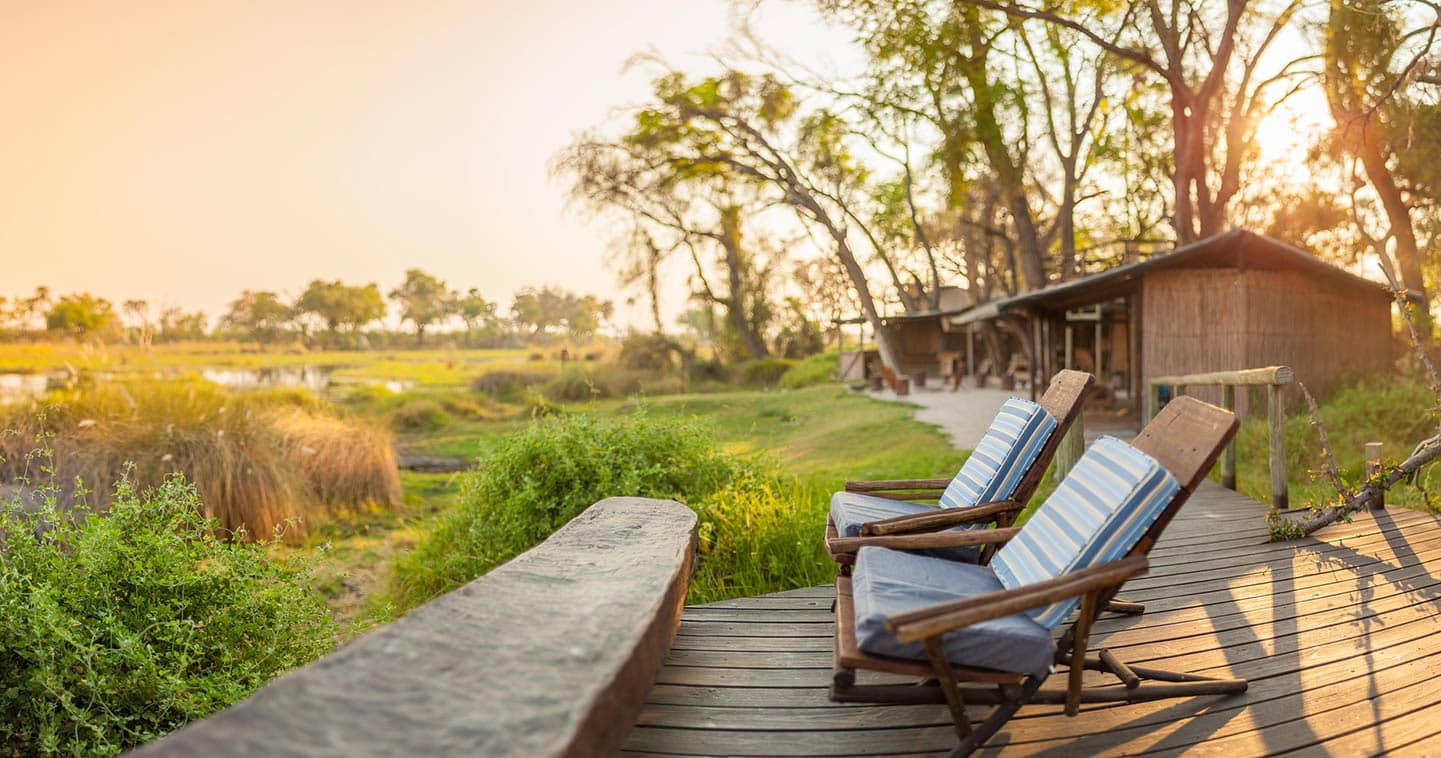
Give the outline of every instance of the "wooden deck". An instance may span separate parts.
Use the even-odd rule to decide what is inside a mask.
[[[987,745],[990,753],[1080,755],[1194,752],[1250,756],[1295,751],[1340,755],[1441,753],[1441,519],[1402,508],[1356,516],[1351,524],[1337,524],[1304,541],[1268,545],[1263,506],[1209,483],[1184,507],[1152,554],[1152,573],[1128,584],[1121,597],[1147,604],[1144,617],[1102,617],[1091,646],[1113,649],[1131,664],[1155,661],[1167,668],[1251,679],[1245,695],[1135,704],[1083,706],[1081,716],[1066,719],[1057,706],[1027,706]],[[686,608],[678,637],[625,749],[632,754],[703,755],[944,755],[956,742],[945,706],[877,706],[830,703],[825,692],[831,671],[831,587],[818,587]]]

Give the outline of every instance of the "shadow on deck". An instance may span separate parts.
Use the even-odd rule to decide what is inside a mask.
[[[1268,545],[1262,505],[1208,483],[1183,508],[1151,555],[1151,574],[1127,584],[1122,597],[1147,604],[1144,617],[1103,617],[1097,624],[1091,647],[1117,650],[1129,662],[1251,680],[1245,695],[1133,704],[1082,706],[1081,716],[1066,719],[1059,706],[1027,706],[987,745],[987,753],[1081,755],[1190,751],[1258,755],[1299,749],[1345,755],[1427,750],[1423,742],[1441,733],[1441,626],[1441,519],[1402,509],[1363,514],[1302,541]],[[831,587],[824,586],[686,608],[670,654],[624,748],[628,753],[682,755],[915,755],[948,752],[956,743],[945,706],[878,706],[830,703],[827,696],[832,660]]]

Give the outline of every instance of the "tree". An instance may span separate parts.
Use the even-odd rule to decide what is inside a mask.
[[[283,334],[286,328],[293,320],[296,314],[295,310],[281,301],[275,292],[244,290],[239,297],[230,304],[228,312],[221,318],[222,325],[248,333],[253,339],[262,344],[273,342]]]
[[[59,331],[76,338],[100,335],[113,331],[119,326],[119,319],[112,304],[108,300],[94,296],[88,293],[65,295],[52,306],[45,316],[46,328],[53,331]]]
[[[163,309],[159,318],[160,331],[158,336],[164,340],[169,341],[194,340],[201,339],[205,336],[208,320],[206,315],[201,311],[187,312],[177,306]]]
[[[368,324],[385,316],[386,308],[378,286],[373,283],[362,286],[348,285],[339,280],[328,282],[321,280],[313,280],[295,303],[294,313],[311,313],[325,323],[333,343],[340,327],[345,326],[352,335]]]
[[[1059,11],[994,0],[956,0],[967,5],[1003,12],[1015,19],[1044,21],[1088,42],[1138,72],[1162,79],[1168,88],[1172,145],[1173,224],[1179,241],[1186,242],[1223,232],[1229,220],[1229,206],[1241,189],[1243,169],[1254,156],[1255,127],[1306,74],[1300,67],[1304,56],[1263,71],[1271,46],[1301,8],[1301,0],[1289,0],[1276,4],[1237,0],[1207,6],[1187,0],[1133,0],[1116,5],[1105,3],[1078,3]],[[1282,95],[1269,94],[1278,87]]]
[[[134,323],[133,330],[138,344],[144,347],[148,347],[153,336],[153,327],[148,318],[149,306],[148,302],[142,299],[131,299],[125,301],[122,306],[124,311]]]
[[[1325,74],[1323,78],[1327,102],[1335,122],[1335,146],[1359,163],[1383,210],[1387,231],[1380,239],[1373,239],[1373,246],[1384,261],[1388,256],[1386,240],[1392,241],[1390,250],[1403,287],[1428,301],[1423,264],[1412,214],[1419,201],[1435,202],[1436,164],[1441,157],[1441,112],[1434,99],[1407,97],[1407,76],[1431,50],[1441,19],[1440,9],[1430,25],[1421,29],[1426,35],[1418,49],[1407,43],[1418,35],[1402,32],[1403,16],[1392,5],[1366,0],[1331,0],[1324,39]],[[1429,341],[1434,328],[1428,307],[1418,325],[1421,336]],[[1357,215],[1358,231],[1365,235],[1364,221]]]
[[[531,328],[531,338],[539,338],[564,331],[574,342],[584,342],[593,336],[603,321],[611,316],[613,309],[611,302],[601,300],[591,295],[580,296],[557,287],[546,286],[538,289],[529,287],[520,289],[514,297],[512,308],[513,319],[517,325]]]
[[[627,233],[617,238],[622,282],[629,287],[643,282],[649,292],[656,329],[660,332],[658,270],[664,260],[678,253],[687,253],[693,265],[691,276],[693,297],[722,306],[730,327],[752,359],[769,355],[763,334],[766,309],[764,288],[755,286],[761,264],[746,226],[765,209],[751,186],[720,166],[679,164],[669,159],[669,143],[652,138],[656,127],[652,112],[643,108],[635,113],[627,132],[615,140],[591,134],[583,135],[556,158],[554,171],[570,180],[572,198],[596,213],[614,212],[630,227]],[[712,281],[713,270],[718,269],[724,286]],[[714,265],[707,261],[706,249],[714,252]]]
[[[402,319],[415,325],[417,346],[423,344],[424,329],[431,324],[446,318],[454,313],[454,297],[443,281],[419,269],[409,269],[406,273],[404,282],[389,293],[389,297],[400,305]]]
[[[881,248],[854,206],[866,193],[867,172],[851,151],[852,132],[838,115],[825,109],[801,112],[789,87],[771,75],[753,76],[734,69],[693,82],[680,73],[667,73],[654,82],[655,101],[638,111],[633,139],[646,144],[678,172],[706,170],[725,173],[734,182],[747,182],[768,202],[789,208],[800,222],[824,232],[851,281],[864,315],[873,328],[882,362],[896,371],[899,363],[876,306],[862,261],[855,251],[852,228],[859,232],[877,252]]]

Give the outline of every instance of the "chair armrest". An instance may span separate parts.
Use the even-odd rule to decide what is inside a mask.
[[[862,536],[897,534],[940,530],[960,525],[992,522],[998,516],[1021,511],[1025,506],[1014,501],[997,501],[971,507],[938,509],[934,512],[908,514],[861,524],[860,532]]]
[[[1045,606],[1060,600],[1120,585],[1130,578],[1147,573],[1149,565],[1146,555],[1137,555],[1096,566],[1053,579],[1009,590],[1004,590],[936,604],[889,617],[885,626],[903,643],[918,641],[959,628]]]
[[[845,486],[845,491],[859,493],[879,492],[901,490],[943,490],[951,483],[951,478],[938,478],[936,479],[911,479],[846,481]]]
[[[952,547],[975,546],[1006,542],[1018,532],[1018,528],[989,529],[859,537],[840,537],[827,540],[827,549],[833,553],[856,553],[863,546],[885,547],[900,550],[917,550]]]

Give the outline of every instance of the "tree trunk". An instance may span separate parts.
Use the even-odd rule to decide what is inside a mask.
[[[1375,135],[1380,125],[1373,117],[1364,125],[1359,151],[1365,171],[1385,210],[1392,235],[1396,242],[1395,253],[1402,285],[1410,292],[1419,295],[1424,306],[1418,310],[1418,332],[1423,340],[1432,341],[1433,321],[1429,309],[1429,300],[1421,267],[1417,241],[1407,205],[1388,168],[1382,146]]]
[[[725,254],[729,292],[728,297],[723,301],[730,322],[743,341],[752,359],[761,359],[769,356],[769,350],[747,315],[744,274],[746,265],[741,249],[740,217],[737,209],[729,208],[722,212],[722,231],[720,242]]]

